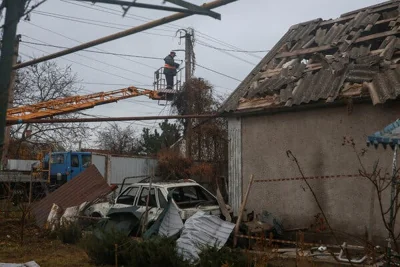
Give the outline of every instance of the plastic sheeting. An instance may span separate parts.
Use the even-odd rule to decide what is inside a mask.
[[[224,246],[235,226],[233,223],[227,222],[214,215],[206,215],[205,212],[199,211],[191,217],[185,222],[184,228],[180,237],[177,241],[177,251],[187,260],[193,262],[199,259],[198,255],[202,247],[213,246],[219,249]]]
[[[170,237],[177,236],[184,226],[180,215],[178,210],[173,202],[171,197],[168,197],[168,204],[167,208],[163,210],[163,211],[152,226],[150,228],[143,236],[146,240],[157,234],[166,237]]]

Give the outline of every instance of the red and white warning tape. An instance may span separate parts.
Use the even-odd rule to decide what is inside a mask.
[[[352,175],[337,175],[319,176],[301,177],[286,178],[272,179],[258,180],[254,180],[254,182],[264,183],[267,182],[276,182],[287,181],[304,180],[304,178],[308,180],[317,179],[325,179],[344,178],[352,178],[363,177],[359,174],[356,174]]]

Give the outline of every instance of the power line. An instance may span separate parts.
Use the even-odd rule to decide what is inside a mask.
[[[248,51],[244,49],[239,48],[226,42],[196,30],[196,32],[204,36],[198,36],[201,38],[207,39],[207,40],[218,43],[221,45],[226,46],[233,49],[225,49],[227,53],[228,52],[236,52],[245,53],[257,59],[261,59],[262,58],[251,53],[257,53],[268,52],[268,50],[264,50]],[[75,3],[65,0],[60,0],[63,2],[80,6],[94,10],[115,15],[121,16],[120,11],[107,7],[97,6],[97,9],[91,6],[87,6],[91,4],[79,4]],[[150,18],[136,15],[126,14],[125,17],[136,20],[147,22],[153,19]],[[161,27],[174,28],[172,29],[178,30],[183,27],[179,25],[170,23],[169,25],[165,25]],[[174,32],[169,30],[163,29],[157,29],[160,30]],[[110,10],[115,11],[110,13]]]
[[[131,57],[147,59],[162,60],[165,58],[159,57],[143,56],[137,55],[127,54],[108,52],[96,51],[88,49],[84,49],[83,52],[88,52],[101,54],[118,56]],[[61,46],[57,45],[53,45],[46,43],[38,43],[25,41],[21,41],[21,42],[34,45],[37,45],[50,47],[62,49],[67,49],[70,47]],[[35,39],[28,36],[25,37],[29,38],[35,40]]]
[[[141,105],[146,107],[153,108],[157,108],[155,107],[140,103],[138,102],[146,102],[144,101],[128,99],[125,99],[125,101]],[[85,66],[86,67],[93,68],[87,65],[76,62],[75,61],[64,58],[66,60],[76,64]],[[97,93],[97,92],[85,89],[82,89],[82,91],[85,91],[91,93]],[[35,49],[42,52],[46,52],[45,51],[32,47],[30,48]],[[26,55],[20,52],[20,54],[21,54],[30,58],[34,58],[33,57]],[[105,71],[99,70],[100,71],[104,72]],[[107,74],[111,74],[113,73],[109,73]],[[97,70],[99,69],[94,69]],[[106,71],[105,73],[107,73]]]
[[[65,38],[72,41],[82,44],[82,42],[75,39],[69,37],[60,33],[54,31],[47,28],[45,28],[31,22],[25,22],[27,23],[34,26],[46,31],[47,31]],[[116,56],[118,57],[125,60],[139,64],[147,67],[152,69],[153,70],[158,69],[155,67],[150,65],[137,61],[121,56]],[[93,48],[95,49],[102,52],[108,52],[108,51],[95,47]]]
[[[118,66],[96,59],[79,54],[81,53],[77,53],[75,54],[84,58],[98,62],[103,64],[117,69],[135,74],[151,79],[153,79],[153,77],[137,72],[124,68],[122,68]],[[42,45],[52,47],[56,47],[47,43],[44,43],[40,45]],[[28,42],[24,41],[24,43],[31,43],[33,42]],[[32,44],[36,44],[37,46],[37,42]],[[137,82],[139,81],[131,80]],[[100,52],[98,53],[102,53],[104,52]],[[35,38],[30,38],[32,39],[34,39]],[[31,37],[27,37],[29,38]],[[38,40],[37,38],[36,40]],[[94,52],[96,52],[95,50]]]
[[[35,14],[50,17],[76,22],[85,24],[90,25],[98,26],[108,28],[121,30],[125,30],[128,28],[133,27],[129,25],[123,25],[127,28],[125,28],[107,25],[99,24],[100,23],[106,23],[108,22],[97,21],[99,20],[93,20],[78,18],[79,17],[66,16],[54,13],[37,11],[34,11]],[[169,37],[175,37],[171,35],[160,34],[148,32],[141,32],[144,34],[160,36]],[[118,25],[122,25],[124,24],[116,24]],[[95,22],[100,22],[98,23],[93,23]],[[111,23],[109,23],[109,24],[113,24]]]
[[[94,10],[100,11],[101,12],[119,16],[120,17],[121,17],[121,13],[117,10],[110,7],[108,7],[98,6],[94,7],[88,3],[79,4],[77,3],[65,0],[61,0],[59,1],[78,6],[79,6]],[[125,16],[124,17],[139,21],[146,22],[153,20],[153,19],[147,17],[136,15],[129,14],[125,14]],[[176,30],[183,27],[170,23],[169,25],[165,25],[162,27],[172,28]],[[167,31],[171,31],[172,30],[158,29],[159,30]]]
[[[227,47],[231,48],[233,50],[243,51],[247,51],[244,49],[242,49],[238,47],[221,40],[218,39],[207,34],[203,33],[199,31],[196,31],[196,32],[201,35],[199,37],[207,40],[221,45]],[[254,55],[249,51],[250,52],[243,52],[250,56],[259,59],[261,59],[261,57]],[[231,51],[233,52],[235,51]]]
[[[102,69],[95,68],[91,66],[68,59],[65,58],[65,60],[66,60],[79,65],[84,66],[93,70],[95,70],[104,73],[120,78],[131,81],[140,83],[139,82],[139,81],[116,74],[102,70]],[[45,51],[34,47],[26,44],[25,43],[21,43],[21,45],[23,45],[32,49],[33,49],[37,50],[46,54],[47,52]],[[85,58],[85,56],[78,54],[77,55]],[[90,59],[89,57],[88,59]],[[94,60],[93,58],[92,60]],[[95,61],[97,61],[96,59]]]
[[[197,43],[203,46],[214,49],[225,54],[237,59],[241,61],[249,64],[253,66],[257,64],[254,63],[249,61],[235,55],[231,54],[228,52],[220,50],[215,47],[201,41],[197,40],[196,39],[196,43]]]
[[[198,64],[196,63],[195,65],[199,67],[215,73],[220,75],[231,79],[236,81],[240,82],[242,81],[233,77],[220,72],[209,68]]]

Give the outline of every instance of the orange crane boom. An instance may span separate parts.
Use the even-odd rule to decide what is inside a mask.
[[[134,86],[112,91],[95,93],[93,94],[73,96],[39,103],[35,104],[7,109],[7,124],[22,123],[24,120],[45,118],[91,108],[95,106],[106,104],[133,97],[145,95],[154,100],[164,100],[167,95],[153,90],[139,89]]]

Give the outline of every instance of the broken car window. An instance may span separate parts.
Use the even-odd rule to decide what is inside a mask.
[[[143,188],[138,201],[138,206],[146,206],[147,201],[147,197],[149,193],[149,188],[145,187]],[[151,188],[149,200],[148,206],[151,207],[157,207],[157,205],[155,193],[155,189],[153,188]]]
[[[206,204],[211,205],[217,205],[216,199],[209,193],[200,186],[187,186],[183,187],[178,187],[168,188],[169,192],[173,191],[172,194],[173,199],[179,208],[194,208],[200,205]]]
[[[134,205],[135,198],[138,192],[139,188],[140,187],[129,187],[119,196],[116,202],[116,203],[130,205]]]

